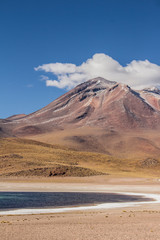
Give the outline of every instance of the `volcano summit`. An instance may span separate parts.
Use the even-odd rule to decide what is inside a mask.
[[[143,152],[160,153],[159,147],[157,144],[159,125],[160,127],[160,93],[157,88],[151,88],[135,91],[128,86],[123,84],[111,81],[99,77],[90,80],[79,85],[59,98],[55,100],[45,107],[35,112],[28,115],[17,115],[4,119],[0,119],[0,135],[3,137],[25,137],[50,143],[56,143],[82,150],[104,152],[114,154],[118,151],[125,153],[129,151],[129,150],[138,152],[138,149]]]
[[[123,129],[127,130],[136,129],[157,129],[160,123],[160,114],[159,110],[160,102],[160,96],[159,91],[153,91],[145,89],[141,91],[132,90],[129,86],[119,83],[109,81],[99,77],[88,81],[79,85],[54,101],[45,107],[31,114],[27,115],[14,116],[4,120],[1,120],[0,127],[1,125],[1,135],[3,134],[15,136],[26,135],[32,135],[54,131],[57,129],[76,128],[87,126],[95,126],[102,127],[109,130],[118,130]]]

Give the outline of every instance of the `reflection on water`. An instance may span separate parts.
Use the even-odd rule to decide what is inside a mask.
[[[0,210],[9,209],[34,208],[44,208],[53,207],[68,206],[72,206],[92,204],[107,203],[120,202],[141,201],[142,199],[140,196],[131,196],[119,194],[107,193],[94,193],[88,192],[90,193],[78,192],[0,192]],[[148,200],[143,198],[143,202]]]

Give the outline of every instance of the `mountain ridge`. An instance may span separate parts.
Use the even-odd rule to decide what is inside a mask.
[[[122,129],[140,129],[138,128],[147,129],[154,129],[158,127],[160,122],[160,115],[159,94],[157,99],[152,92],[144,91],[136,91],[132,89],[127,85],[108,80],[98,77],[83,83],[61,96],[43,108],[28,115],[16,115],[0,121],[1,133],[4,131],[13,136],[32,134],[38,134],[53,130],[56,128],[61,129],[68,127],[96,126],[104,127],[108,129],[113,129],[117,130]]]
[[[160,125],[160,95],[155,93],[142,90],[137,91],[124,84],[110,81],[100,78],[95,78],[81,84],[58,98],[43,108],[26,116],[22,115],[13,116],[6,119],[0,119],[0,137],[17,137],[31,139],[51,144],[57,144],[77,150],[83,151],[98,152],[123,158],[152,157],[160,156],[160,139],[159,135]]]

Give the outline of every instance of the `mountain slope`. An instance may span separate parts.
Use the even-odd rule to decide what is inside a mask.
[[[17,138],[0,138],[0,178],[8,177],[12,178],[16,177],[47,177],[51,179],[51,182],[53,177],[55,182],[57,176],[62,177],[73,176],[80,177],[100,175],[107,174],[111,174],[117,176],[140,176],[142,177],[147,176],[159,177],[160,171],[160,158],[148,158],[140,159],[136,158],[131,160],[117,158],[106,154],[86,152],[73,151],[73,150],[56,145],[51,145],[40,142],[29,140]]]
[[[76,128],[87,126],[96,126],[118,131],[124,129],[154,129],[159,127],[160,119],[160,114],[159,109],[154,107],[153,104],[149,104],[143,96],[138,92],[134,91],[126,85],[114,82],[108,81],[102,78],[95,78],[77,86],[77,87],[55,100],[47,106],[36,112],[21,118],[8,118],[3,123],[1,122],[0,126],[3,131],[14,136],[34,135],[54,131],[59,129]]]
[[[142,89],[144,90],[140,91],[140,95],[144,100],[145,98],[145,101],[157,111],[160,111],[160,90],[158,88],[152,87],[153,88]]]
[[[159,92],[148,89],[140,91],[135,91],[126,85],[106,80],[102,78],[95,78],[81,84],[38,111],[28,115],[24,115],[14,116],[10,118],[0,120],[0,137],[21,137],[33,139],[39,141],[70,147],[76,150],[85,151],[106,153],[106,154],[122,158],[134,158],[155,157],[160,155],[160,143],[159,130],[160,122],[159,99]]]

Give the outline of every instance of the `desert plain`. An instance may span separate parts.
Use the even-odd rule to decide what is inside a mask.
[[[1,160],[0,164],[0,191],[39,192],[96,192],[154,194],[160,194],[160,178],[159,159],[157,154],[155,160],[148,152],[144,157],[136,156],[132,159],[126,158],[118,158],[118,157],[101,153],[80,151],[58,145],[52,145],[32,140],[17,138],[0,138],[0,156]],[[119,206],[118,208],[100,209],[77,210],[58,213],[54,213],[11,215],[0,215],[0,240],[29,240],[27,239],[38,240],[52,239],[59,240],[121,240],[160,240],[160,204],[153,200],[152,203],[148,203],[129,206]]]
[[[158,240],[160,235],[160,205],[154,202],[150,204],[146,202],[145,204],[139,204],[134,206],[105,209],[85,210],[78,211],[78,210],[59,213],[22,215],[12,215],[0,216],[0,231],[2,240],[6,240],[10,239],[15,240],[20,240],[37,239],[43,240],[48,239],[67,240],[71,239],[78,240],[89,240],[93,239],[100,240],[106,239],[115,240],[137,240]],[[1,179],[0,184],[0,191],[34,191],[61,192],[65,191],[72,192],[111,192],[109,193],[119,192],[123,193],[128,192],[137,193],[160,194],[160,182],[158,178],[139,178],[100,176],[91,176],[89,177],[60,177],[52,179],[20,178]]]

